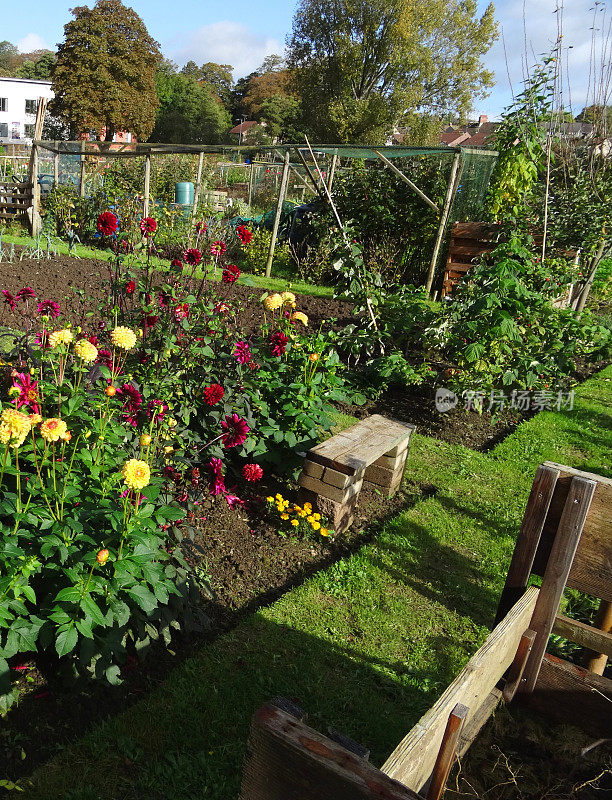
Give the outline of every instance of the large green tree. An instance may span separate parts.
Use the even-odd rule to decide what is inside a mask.
[[[446,112],[465,113],[492,82],[492,74],[481,66],[481,59],[496,38],[497,32],[492,3],[479,18],[476,0],[301,0],[297,9],[288,43],[288,65],[294,70],[309,129],[320,140],[347,142],[379,143],[387,137],[397,120],[414,111],[439,114]]]
[[[116,130],[129,130],[141,140],[147,140],[153,128],[158,101],[155,83],[156,69],[161,57],[158,43],[150,37],[142,20],[131,8],[124,6],[120,0],[98,0],[93,8],[82,5],[71,10],[75,18],[64,26],[65,40],[59,46],[52,84],[55,96],[50,106],[51,112],[64,120],[80,133],[105,128],[105,139],[111,141]]]
[[[177,143],[217,144],[231,126],[231,121],[228,113],[222,103],[213,93],[208,85],[184,74],[178,74],[165,67],[158,71],[156,80],[159,103],[155,124],[151,137],[151,141]]]

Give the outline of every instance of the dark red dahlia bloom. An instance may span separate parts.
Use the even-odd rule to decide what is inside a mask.
[[[243,466],[242,475],[244,479],[250,482],[256,482],[261,480],[263,476],[263,470],[258,464],[254,463],[249,463]]]
[[[240,339],[236,344],[234,352],[234,356],[239,364],[247,364],[251,360],[252,356],[248,343]]]
[[[201,253],[198,249],[194,248],[189,248],[184,254],[184,262],[192,266],[197,266],[201,263],[202,259]]]
[[[253,361],[251,361],[248,365],[248,366],[251,371],[255,371],[259,369],[260,367],[261,366],[257,363]]]
[[[16,402],[16,407],[20,408],[24,406],[29,407],[32,413],[36,414],[40,413],[39,396],[37,388],[39,381],[32,381],[29,373],[19,373],[14,377],[13,388],[19,389],[19,395],[15,398]]]
[[[217,240],[212,243],[210,250],[212,255],[219,256],[226,252],[226,246],[224,242],[220,240]]]
[[[97,363],[105,365],[108,369],[112,369],[113,363],[113,357],[111,351],[104,349],[99,349],[98,352]]]
[[[280,331],[276,331],[270,337],[270,341],[272,356],[279,357],[285,354],[286,348],[290,338]]]
[[[204,389],[203,393],[203,397],[204,401],[207,405],[212,406],[216,404],[221,401],[224,396],[224,388],[218,384],[214,383]]]
[[[243,244],[250,244],[253,238],[253,234],[251,230],[245,225],[239,225],[236,229],[236,233]]]
[[[54,301],[46,300],[39,303],[38,308],[38,312],[39,314],[48,316],[52,318],[57,318],[60,314],[60,307],[58,303]]]
[[[189,306],[187,303],[183,303],[176,306],[174,312],[175,319],[178,320],[186,319],[189,315]]]
[[[244,442],[250,429],[245,420],[240,418],[235,412],[225,417],[221,422],[221,426],[223,431],[222,438],[223,445],[227,448],[241,446]]]
[[[171,261],[171,262],[170,266],[173,267],[178,268],[182,267],[183,263],[180,259],[176,258]]]
[[[34,291],[31,287],[25,287],[18,291],[15,297],[15,301],[22,301],[26,302],[30,300],[36,299],[36,295]]]
[[[155,326],[159,319],[159,315],[146,315],[144,322],[144,328],[147,329],[151,328]]]
[[[155,414],[155,422],[161,422],[168,410],[168,404],[158,399],[150,400],[146,407],[146,414],[148,419],[152,419]]]
[[[100,234],[109,237],[116,233],[118,229],[118,218],[111,212],[107,211],[100,214],[97,221],[97,229]]]
[[[141,393],[132,384],[126,383],[122,387],[117,389],[117,395],[123,396],[123,405],[122,418],[134,427],[138,424],[138,416],[141,410],[143,401]]]
[[[9,306],[13,312],[16,307],[16,303],[15,299],[11,293],[7,290],[2,290],[2,294],[4,295],[5,300],[4,302],[9,305]]]
[[[211,480],[210,493],[215,496],[226,491],[222,470],[222,463],[220,459],[216,458],[212,458],[210,462],[207,465],[210,475]]]
[[[156,220],[150,217],[146,217],[140,220],[140,229],[144,236],[148,236],[154,233],[157,228],[157,224]]]
[[[136,283],[132,280],[131,279],[126,286],[126,293],[129,295],[133,294],[136,288]]]
[[[238,280],[241,273],[241,270],[235,265],[227,265],[225,269],[222,274],[222,281],[227,284],[231,284]]]
[[[195,224],[196,235],[201,235],[205,233],[207,231],[208,227],[207,223],[205,221],[201,221]]]
[[[87,337],[87,340],[92,344],[97,347],[99,342],[99,339],[97,335],[91,335]]]

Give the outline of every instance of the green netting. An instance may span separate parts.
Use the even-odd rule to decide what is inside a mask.
[[[480,221],[490,180],[496,161],[497,152],[462,148],[461,153],[461,168],[458,187],[449,216],[449,224],[458,221]]]

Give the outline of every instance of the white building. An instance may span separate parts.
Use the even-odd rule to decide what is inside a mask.
[[[53,98],[50,81],[0,77],[0,145],[5,143],[22,144],[31,144],[33,138],[38,98],[43,97],[49,99]]]

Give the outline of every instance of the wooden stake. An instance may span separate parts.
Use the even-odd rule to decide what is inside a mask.
[[[251,161],[250,168],[249,180],[248,195],[248,204],[250,208],[252,201],[254,180],[254,174],[255,165],[252,159]]]
[[[143,217],[149,217],[150,195],[150,185],[151,163],[151,155],[149,152],[145,157],[144,186],[144,206]]]
[[[439,253],[452,202],[455,194],[458,182],[457,177],[462,154],[458,151],[455,155],[452,165],[445,200],[431,260],[426,283],[426,291],[429,295],[433,282]]]
[[[315,191],[323,202],[326,198],[317,183],[316,179],[304,157],[300,149],[296,147],[296,151],[305,169]]]
[[[37,145],[33,143],[30,155],[28,174],[28,181],[32,188],[32,205],[31,230],[33,237],[39,234],[42,225],[39,211],[40,207],[40,186],[38,182],[39,151]],[[34,132],[34,142],[39,141],[42,137],[42,133],[47,102],[47,98],[39,97],[38,99]]]
[[[331,163],[327,186],[328,191],[331,195],[332,190],[333,182],[335,176],[336,166],[337,168],[338,157],[337,152],[333,154]]]
[[[86,175],[86,165],[85,156],[81,154],[80,161],[80,172],[79,191],[79,195],[81,198],[85,197]]]
[[[194,199],[192,211],[192,222],[194,221],[197,214],[202,183],[202,177],[203,167],[204,153],[200,152],[198,160],[198,164],[196,177],[196,181],[194,193]]]
[[[276,242],[283,204],[285,198],[287,187],[289,168],[290,151],[287,149],[285,152],[281,182],[272,233],[266,265],[266,269],[265,273],[266,277],[270,277]]]
[[[59,153],[55,153],[54,156],[54,186],[57,186],[59,183]]]
[[[444,792],[447,780],[456,755],[460,736],[469,708],[459,702],[450,714],[432,774],[427,795],[427,800],[440,800]]]
[[[405,183],[426,203],[439,215],[440,210],[436,204],[423,192],[398,168],[387,158],[377,150],[374,150],[377,156]]]
[[[601,600],[598,611],[594,622],[594,626],[605,633],[612,633],[612,602]],[[589,670],[599,675],[603,675],[609,657],[604,653],[595,653],[591,651],[587,651],[587,656],[586,665]]]

